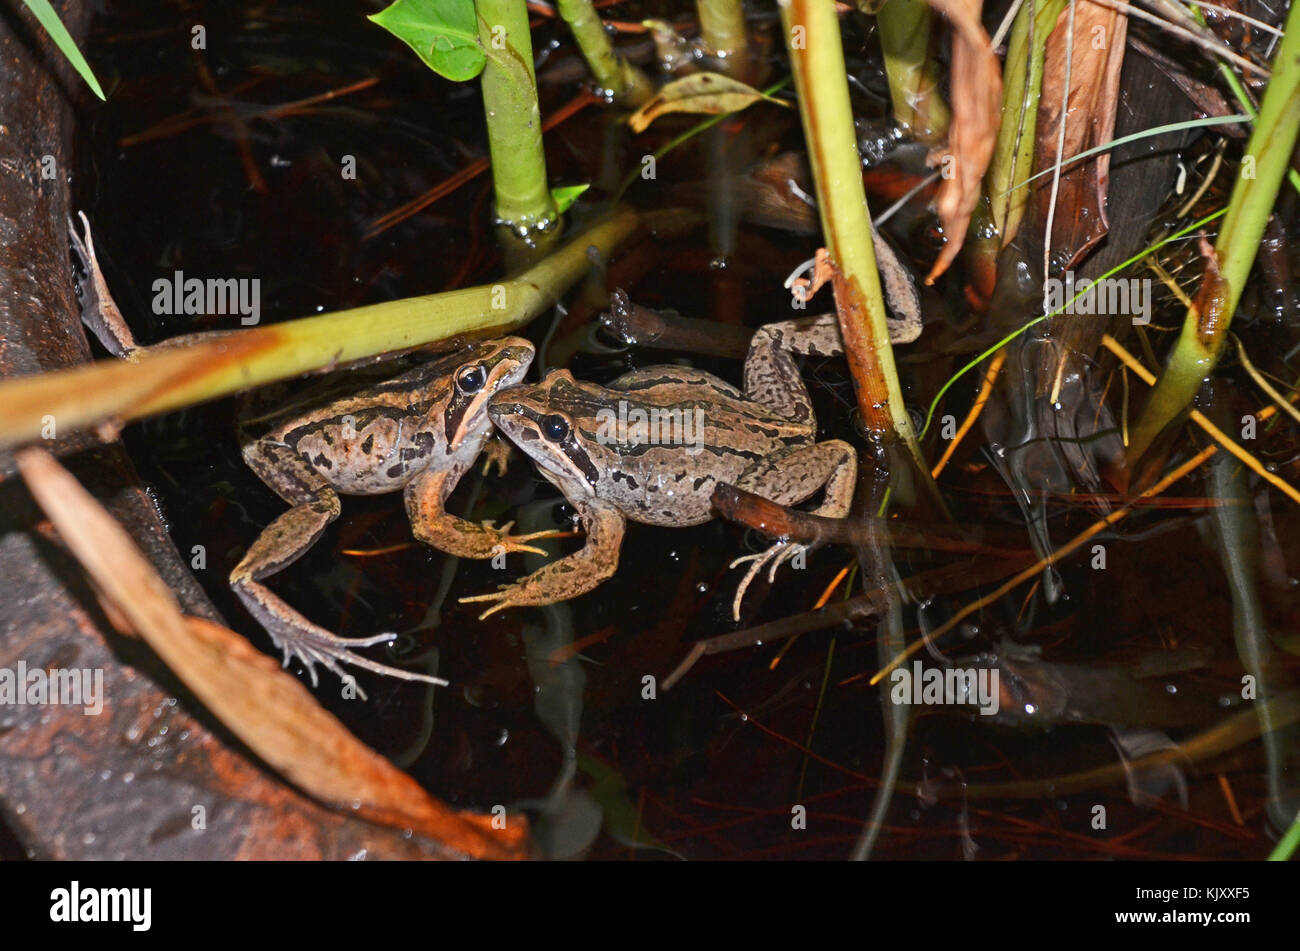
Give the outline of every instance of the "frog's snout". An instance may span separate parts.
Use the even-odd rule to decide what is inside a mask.
[[[508,387],[490,397],[488,401],[486,410],[489,417],[494,423],[518,410],[518,406],[514,401]]]
[[[535,348],[531,342],[522,338],[513,337],[505,339],[506,346],[502,352],[504,356],[518,364],[518,376],[521,377],[531,364],[535,354]]]

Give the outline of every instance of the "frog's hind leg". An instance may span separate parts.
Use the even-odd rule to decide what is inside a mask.
[[[832,356],[842,352],[836,315],[828,314],[817,317],[797,319],[765,325],[757,331],[752,339],[744,370],[744,389],[746,395],[782,417],[815,428],[816,423],[811,401],[791,354]]]
[[[338,494],[289,447],[267,439],[246,446],[244,456],[251,468],[292,507],[273,521],[260,535],[230,575],[230,585],[251,614],[264,628],[283,653],[285,666],[293,656],[302,661],[315,687],[318,683],[315,664],[319,663],[339,676],[364,699],[364,693],[340,664],[349,664],[386,676],[446,685],[444,680],[383,665],[354,653],[354,649],[393,641],[395,634],[382,634],[367,638],[345,639],[313,623],[260,583],[299,559],[319,540],[326,528],[342,512]]]
[[[780,451],[756,463],[737,480],[737,487],[782,505],[795,505],[809,498],[819,489],[824,489],[823,501],[812,514],[830,518],[843,518],[848,514],[856,484],[857,456],[852,446],[841,440],[830,440],[816,445],[795,447]],[[764,567],[769,567],[768,582],[774,581],[776,571],[782,563],[807,550],[807,546],[798,542],[779,541],[764,551],[735,559],[730,568],[749,562],[750,567],[738,586],[733,603],[733,617],[739,621],[740,604],[750,583]]]

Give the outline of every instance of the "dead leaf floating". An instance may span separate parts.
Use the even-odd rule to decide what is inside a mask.
[[[718,115],[738,112],[762,100],[788,107],[784,101],[765,94],[741,82],[721,74],[709,72],[699,72],[668,83],[650,100],[629,116],[628,123],[634,133],[641,133],[658,117],[671,113],[684,113]]]
[[[1126,47],[1127,15],[1100,3],[1077,0],[1069,79],[1068,108],[1061,159],[1065,159],[1112,140],[1119,98],[1119,81]],[[1066,270],[1079,262],[1108,233],[1107,200],[1111,152],[1103,151],[1094,157],[1061,170],[1051,241],[1052,249],[1063,257]],[[1036,169],[1050,169],[1057,163],[1057,147],[1066,74],[1066,30],[1069,10],[1063,10],[1047,42],[1043,72],[1035,161]],[[1038,182],[1036,212],[1040,229],[1046,231],[1053,177],[1047,175]],[[1089,38],[1103,36],[1107,42],[1099,45]]]
[[[954,30],[951,79],[953,117],[947,143],[931,153],[930,164],[941,168],[944,175],[934,202],[947,239],[944,247],[926,279],[931,285],[951,264],[960,250],[973,212],[980,198],[983,178],[993,155],[1000,119],[1002,84],[999,64],[991,48],[990,39],[981,24],[982,0],[930,0],[931,5],[950,22]]]

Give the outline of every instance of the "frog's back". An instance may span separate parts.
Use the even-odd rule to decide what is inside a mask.
[[[718,482],[735,483],[754,463],[783,448],[808,444],[813,436],[808,427],[776,415],[728,383],[703,371],[673,366],[655,366],[634,371],[615,380],[608,389],[611,399],[597,417],[597,432],[586,436],[599,440],[615,457],[599,494],[616,505],[629,519],[650,524],[679,527],[704,523],[712,517],[711,496]]]
[[[364,387],[345,397],[316,402],[310,410],[299,412],[275,426],[267,437],[292,448],[337,490],[345,494],[368,495],[397,491],[433,462],[438,441],[428,426],[429,411],[446,395],[439,390],[439,381],[445,376],[440,360]]]

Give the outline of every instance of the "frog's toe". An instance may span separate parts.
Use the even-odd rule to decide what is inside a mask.
[[[479,603],[493,601],[498,602],[479,615],[479,620],[483,620],[497,611],[513,606],[512,592],[516,585],[502,584],[497,592],[458,598],[459,603]]]
[[[450,683],[444,679],[404,670],[379,663],[354,652],[354,648],[368,647],[391,642],[398,635],[387,633],[359,638],[343,638],[323,630],[295,631],[272,633],[273,639],[284,654],[284,667],[294,657],[303,664],[315,688],[318,684],[316,665],[320,665],[335,674],[363,700],[367,697],[352,676],[343,669],[344,664],[365,669],[383,676],[410,681],[418,681],[446,687]]]
[[[776,573],[779,567],[799,554],[807,550],[807,546],[799,543],[780,543],[781,551],[771,563],[768,575],[769,584],[774,582]]]
[[[750,565],[738,586],[733,602],[733,619],[738,622],[740,618],[740,606],[746,591],[753,580],[765,566],[769,566],[768,579],[769,583],[774,582],[776,572],[779,566],[807,548],[802,544],[782,541],[774,544],[763,551],[739,557],[728,566],[733,569],[749,561]]]
[[[566,533],[555,529],[549,529],[522,535],[511,536],[504,533],[501,542],[507,552],[526,552],[546,556],[551,554],[543,549],[527,543],[533,541],[560,538],[565,537]]]
[[[509,445],[504,442],[494,440],[486,445],[482,451],[481,455],[484,460],[482,474],[487,477],[494,465],[497,469],[499,478],[507,474],[511,450]]]

